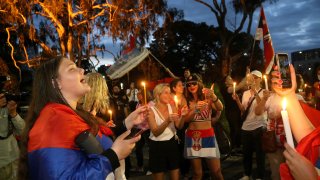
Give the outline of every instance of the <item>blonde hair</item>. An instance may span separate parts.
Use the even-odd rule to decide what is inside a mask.
[[[165,88],[169,88],[170,91],[170,87],[168,83],[162,83],[160,84],[159,84],[155,87],[153,91],[154,101],[155,103],[159,102],[159,95],[163,92]]]
[[[86,80],[88,84],[91,88],[90,92],[86,93],[82,100],[83,105],[83,109],[87,111],[91,111],[94,109],[98,112],[105,112],[109,107],[109,105],[108,88],[105,80],[100,73],[90,73],[86,75]]]

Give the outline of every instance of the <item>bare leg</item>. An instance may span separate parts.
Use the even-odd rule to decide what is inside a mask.
[[[220,163],[220,159],[218,158],[213,158],[209,159],[206,159],[206,162],[210,171],[210,174],[213,179],[223,180],[224,179],[222,175]]]
[[[170,173],[170,179],[173,180],[179,180],[179,169],[173,169],[175,170],[171,170]]]
[[[164,178],[164,172],[159,172],[161,173],[152,173],[153,180],[163,180]]]
[[[190,160],[193,170],[193,178],[191,179],[196,180],[201,180],[202,178],[203,173],[202,169],[201,158],[197,158],[195,159],[191,159],[191,162]]]

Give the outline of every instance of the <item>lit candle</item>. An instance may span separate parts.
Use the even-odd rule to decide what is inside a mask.
[[[120,83],[120,88],[123,89],[123,83]]]
[[[178,99],[177,95],[174,95],[174,100],[176,108],[178,109]]]
[[[304,84],[304,91],[306,91],[307,85],[308,84]]]
[[[144,94],[145,106],[147,104],[146,91],[146,83],[144,81],[141,83],[144,89]]]
[[[286,106],[287,102],[285,98],[284,98],[282,102],[283,111],[282,109],[281,114],[282,118],[284,126],[284,128],[287,142],[293,149],[294,147],[294,143],[293,139],[290,125],[289,120],[288,114],[286,110]]]
[[[270,90],[268,88],[268,84],[267,77],[268,76],[264,75],[265,86],[266,90]]]
[[[110,122],[112,119],[112,110],[108,110],[108,112],[110,115]]]
[[[236,90],[236,82],[233,82],[233,94],[235,94]]]

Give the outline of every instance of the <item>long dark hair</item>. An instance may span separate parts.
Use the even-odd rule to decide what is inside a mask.
[[[26,124],[24,132],[22,136],[20,154],[19,173],[18,175],[19,179],[28,179],[28,147],[29,133],[36,121],[40,113],[44,106],[50,102],[62,104],[67,106],[72,109],[62,95],[58,87],[58,85],[55,79],[58,77],[58,71],[61,63],[64,58],[60,56],[47,61],[41,65],[36,71],[34,75],[33,87],[32,94],[32,99],[29,108],[27,116],[25,120]],[[91,131],[95,134],[98,130],[98,127],[92,116],[88,113],[81,109],[76,109],[78,110],[73,110],[91,127]]]
[[[183,81],[179,78],[175,78],[177,79],[173,79],[170,84],[170,87],[171,93],[176,94],[175,90],[173,89],[177,86],[178,82],[180,82],[181,80],[181,82]]]

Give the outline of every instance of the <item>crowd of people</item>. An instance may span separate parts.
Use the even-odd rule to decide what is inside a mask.
[[[185,69],[183,78],[172,80],[170,84],[162,83],[155,86],[152,93],[136,87],[136,82],[131,82],[128,89],[123,90],[122,85],[114,84],[110,92],[103,76],[98,73],[84,74],[84,70],[77,67],[75,63],[64,57],[56,57],[40,65],[35,72],[31,100],[27,115],[22,117],[18,114],[16,102],[6,98],[5,94],[0,94],[0,179],[127,179],[132,171],[144,172],[149,171],[155,180],[165,179],[166,172],[172,180],[191,178],[197,180],[203,179],[205,168],[212,179],[224,179],[221,167],[219,146],[214,129],[215,124],[224,108],[231,129],[230,136],[233,148],[240,148],[243,155],[243,180],[252,179],[254,152],[258,172],[254,175],[255,179],[265,179],[265,160],[269,161],[272,179],[319,179],[320,146],[319,129],[304,111],[300,103],[309,103],[312,107],[319,108],[320,76],[320,68],[317,69],[318,80],[314,85],[314,100],[310,101],[306,91],[297,91],[302,82],[290,65],[292,86],[289,90],[281,87],[282,82],[276,68],[268,77],[270,90],[263,86],[263,75],[259,70],[248,71],[246,77],[234,87],[232,77],[226,76],[224,85],[220,89],[224,98],[224,102],[216,95],[217,89],[214,84],[207,88],[199,75],[191,73],[189,69]],[[295,149],[287,144],[281,112],[281,101],[284,96],[289,100],[287,110],[296,145]],[[272,131],[275,136],[276,149],[267,152],[263,147],[262,134]],[[149,163],[145,164],[143,150],[145,143],[149,147]],[[134,151],[137,164],[133,165],[129,155]]]

